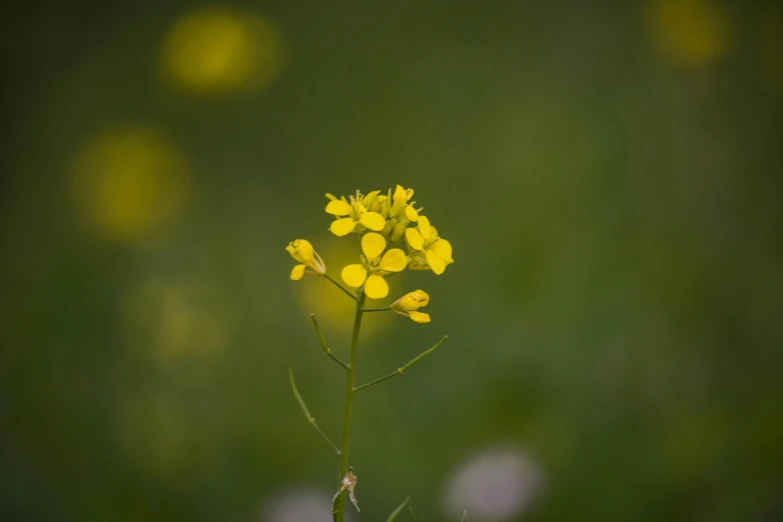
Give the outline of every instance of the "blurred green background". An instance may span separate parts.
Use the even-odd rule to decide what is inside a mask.
[[[783,519],[783,246],[781,242],[783,170],[783,6],[776,2],[653,0],[645,2],[227,2],[14,2],[2,8],[3,161],[1,186],[0,519],[11,521],[325,521],[323,509],[336,488],[337,459],[306,423],[290,392],[287,370],[294,367],[300,389],[323,430],[339,439],[343,391],[340,371],[321,355],[307,315],[316,312],[336,353],[345,356],[351,319],[351,303],[324,280],[312,277],[292,283],[286,243],[301,236],[312,241],[334,275],[358,253],[354,242],[329,235],[324,195],[406,186],[453,248],[456,262],[441,276],[413,272],[391,279],[391,298],[420,287],[430,293],[433,323],[420,326],[398,316],[369,315],[359,355],[359,382],[390,372],[447,333],[451,339],[411,373],[357,395],[352,453],[362,520],[383,520],[406,495],[427,520],[452,520],[466,507],[469,521],[770,521]]]

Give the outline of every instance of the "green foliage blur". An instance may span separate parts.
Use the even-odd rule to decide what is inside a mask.
[[[459,463],[488,448],[516,447],[539,472],[527,501],[504,516],[481,515],[466,496],[467,521],[770,521],[783,519],[783,204],[783,6],[771,1],[652,0],[644,2],[231,2],[212,5],[179,0],[14,2],[1,17],[4,131],[0,198],[0,519],[6,521],[292,521],[270,516],[275,496],[306,487],[330,497],[337,488],[337,458],[304,420],[287,384],[289,367],[321,428],[339,440],[343,390],[340,369],[322,356],[307,315],[316,311],[334,352],[345,358],[351,319],[351,303],[321,278],[290,282],[289,240],[309,238],[334,276],[359,253],[354,243],[329,235],[324,193],[347,194],[402,185],[416,189],[415,200],[454,247],[455,263],[441,276],[415,272],[390,279],[391,299],[421,287],[431,295],[432,324],[419,325],[398,316],[369,315],[359,354],[359,383],[387,374],[448,333],[450,340],[413,370],[356,396],[352,453],[362,520],[383,520],[406,497],[427,520],[458,520],[443,499]]]

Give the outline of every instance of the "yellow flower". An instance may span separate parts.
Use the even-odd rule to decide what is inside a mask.
[[[292,270],[290,276],[291,280],[300,280],[306,272],[306,268],[310,268],[315,275],[323,275],[327,272],[325,265],[319,254],[315,250],[309,241],[302,239],[298,239],[288,244],[286,249],[294,259],[302,264],[296,265]]]
[[[413,196],[414,190],[410,188],[405,190],[401,185],[396,185],[395,192],[389,197],[394,201],[389,211],[389,217],[396,218],[404,217],[411,222],[416,222],[418,219],[418,212],[413,206],[414,202],[408,203]]]
[[[408,261],[406,254],[400,249],[390,249],[380,258],[387,244],[382,235],[371,231],[362,237],[361,244],[364,255],[361,264],[352,264],[344,267],[341,273],[342,278],[349,287],[358,288],[364,284],[364,290],[368,298],[381,299],[388,295],[389,287],[383,276],[393,272],[399,272],[405,269]]]
[[[431,225],[427,217],[420,216],[417,223],[418,225],[417,229],[411,228],[406,229],[406,240],[411,249],[415,251],[411,256],[413,258],[412,269],[421,269],[425,266],[424,261],[431,268],[434,273],[439,275],[443,273],[447,265],[453,263],[452,252],[452,246],[448,241],[439,237],[436,228]],[[423,252],[424,258],[422,259],[418,252]]]
[[[377,212],[368,211],[368,207],[375,205],[380,191],[372,191],[364,197],[358,190],[355,197],[350,195],[350,202],[343,196],[340,200],[329,194],[325,195],[331,200],[326,207],[325,211],[339,218],[332,222],[329,230],[337,236],[345,236],[354,230],[359,223],[368,229],[375,231],[382,231],[385,225],[385,218]]]
[[[405,295],[400,298],[391,305],[391,309],[395,312],[409,318],[418,323],[429,323],[431,319],[429,314],[416,311],[420,308],[426,306],[429,302],[429,295],[422,290],[416,290]]]

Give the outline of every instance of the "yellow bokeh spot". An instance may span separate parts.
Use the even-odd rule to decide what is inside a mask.
[[[176,20],[166,34],[160,57],[161,72],[165,81],[173,86],[199,94],[210,94],[263,88],[272,82],[279,74],[285,64],[286,53],[283,40],[277,28],[263,17],[220,7],[203,7],[191,12]]]
[[[170,281],[150,281],[131,289],[125,297],[123,304],[123,316],[126,338],[133,349],[162,366],[178,365],[187,359],[204,362],[206,367],[213,362],[214,357],[222,353],[231,340],[235,327],[235,313],[227,298],[218,291],[218,287],[196,279],[183,278]]]
[[[182,211],[190,196],[189,172],[186,160],[163,135],[152,129],[144,127],[134,127],[100,134],[87,143],[78,154],[71,178],[71,190],[74,202],[84,221],[92,231],[106,238],[124,240],[140,239],[162,226],[170,224]]]
[[[301,281],[293,283],[299,291],[299,301],[302,308],[306,313],[315,313],[321,327],[349,337],[352,327],[355,308],[355,302],[324,278],[313,276],[307,276]],[[326,264],[328,273],[345,286],[340,277],[340,272],[345,265],[359,263],[360,248],[358,243],[353,243],[353,247],[349,246],[350,241],[338,241],[336,245],[332,236],[327,236],[313,241],[320,247],[319,252]],[[391,312],[365,314],[362,323],[361,335],[364,339],[377,335],[389,326],[394,318]],[[396,275],[388,281],[393,290],[401,286],[402,276]],[[368,301],[368,307],[383,306],[382,301]]]
[[[706,0],[652,0],[647,11],[647,23],[650,35],[654,43],[660,51],[682,65],[691,66],[714,63],[725,55],[729,42],[729,22],[727,14],[719,4]]]

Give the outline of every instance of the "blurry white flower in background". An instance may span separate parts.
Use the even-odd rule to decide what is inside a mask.
[[[493,446],[479,451],[458,465],[445,485],[442,495],[442,507],[445,515],[453,515],[464,509],[472,522],[501,522],[515,519],[528,510],[541,491],[543,479],[541,469],[525,452],[517,448]]]

